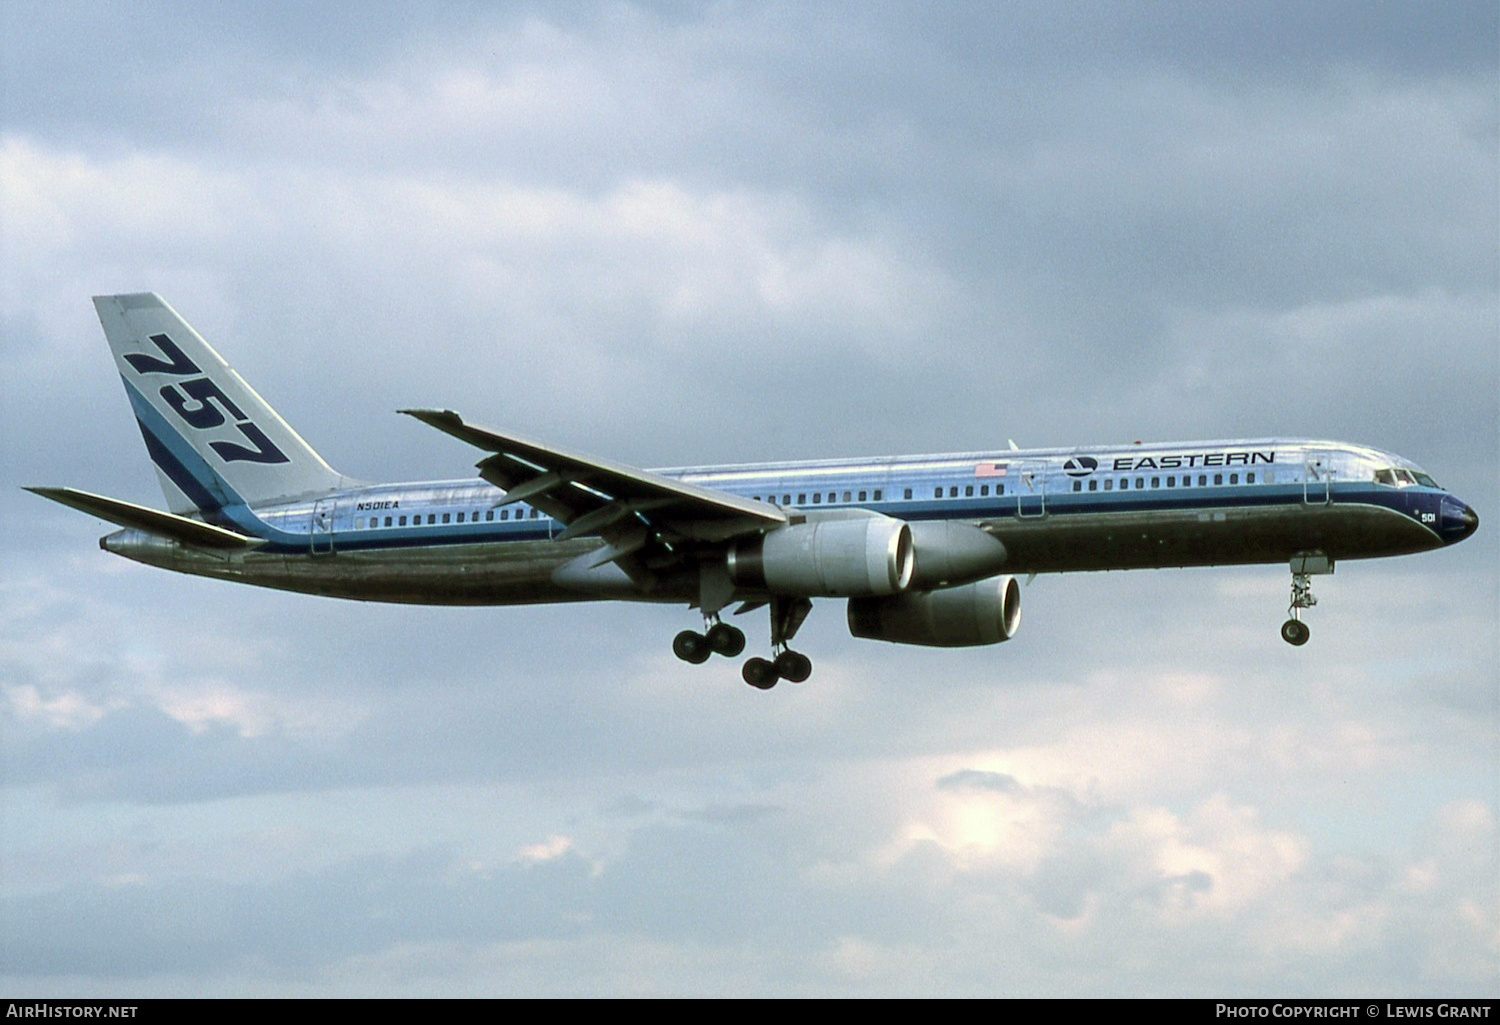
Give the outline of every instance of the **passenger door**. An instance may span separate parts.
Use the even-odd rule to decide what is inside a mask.
[[[1045,493],[1047,464],[1043,461],[1027,461],[1015,465],[1013,483],[1016,492],[1018,516],[1024,518],[1045,516]]]
[[[335,499],[317,499],[312,512],[310,527],[310,554],[315,555],[331,555],[334,551],[334,529]]]
[[[1328,504],[1330,500],[1330,480],[1333,472],[1324,456],[1310,456],[1305,459],[1304,470],[1304,500],[1306,504]]]

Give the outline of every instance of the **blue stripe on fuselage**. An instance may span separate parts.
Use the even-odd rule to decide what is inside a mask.
[[[197,506],[205,521],[271,541],[275,547],[285,546],[297,550],[305,549],[308,544],[307,536],[287,532],[270,526],[254,514],[234,489],[218,475],[188,442],[136,389],[130,382],[121,377],[151,458],[164,475]]]
[[[1252,507],[1324,505],[1319,499],[1306,500],[1306,481],[1088,492],[1071,490],[1072,481],[1048,473],[1037,478],[1042,493],[1017,496],[1014,480],[1003,495],[955,498],[887,498],[877,502],[839,502],[799,506],[799,511],[863,509],[910,521],[1033,522],[1045,516],[1066,520],[1076,516],[1122,512],[1188,512]],[[154,463],[201,509],[205,518],[271,541],[262,551],[309,552],[308,503],[262,509],[269,521],[254,513],[170,422],[126,381],[126,388]],[[433,495],[432,488],[460,488],[464,481],[350,490],[328,494],[338,511],[329,540],[337,550],[371,550],[546,540],[555,530],[548,518],[426,526],[353,528],[358,502],[372,495],[403,501],[408,516],[465,509],[492,501],[488,496]],[[900,473],[897,463],[843,464],[850,476],[826,476],[815,485],[809,479],[795,480],[784,475],[793,466],[759,466],[760,473],[739,474],[733,485],[720,490],[745,497],[818,489],[824,492],[883,488],[889,496],[941,486],[944,491],[957,482],[949,465],[938,471]],[[1420,511],[1437,511],[1445,491],[1422,488],[1389,488],[1369,481],[1327,481],[1332,504],[1362,504],[1388,508],[1420,523]],[[940,457],[946,463],[1019,461],[1016,453]],[[692,479],[702,470],[656,471]],[[292,531],[273,525],[289,513]],[[1310,485],[1320,493],[1325,483],[1313,480]],[[1020,501],[1026,503],[1026,515],[1017,515]],[[1441,535],[1424,523],[1438,541]]]
[[[1045,517],[1065,521],[1081,516],[1144,512],[1201,512],[1260,507],[1322,507],[1326,503],[1306,500],[1302,481],[1279,484],[1249,484],[1171,489],[1148,489],[1105,492],[1047,492]],[[550,519],[472,522],[463,524],[355,527],[347,513],[335,528],[335,548],[346,551],[547,540],[554,532]],[[858,508],[909,521],[955,520],[969,522],[1034,523],[1042,516],[1018,516],[1015,494],[982,498],[923,499],[823,505],[822,509]],[[1330,482],[1330,506],[1366,505],[1387,508],[1413,520],[1441,540],[1429,524],[1421,524],[1416,513],[1429,505],[1435,510],[1445,492],[1410,488],[1396,490],[1363,482]],[[430,511],[446,512],[474,507],[473,499],[429,498],[402,497],[403,511],[418,518]],[[767,489],[749,482],[731,492],[748,498]],[[912,479],[895,483],[894,488],[932,486],[936,479]],[[336,496],[340,505],[357,501],[361,492],[345,492]],[[382,487],[382,498],[399,497],[399,493]],[[820,507],[802,506],[801,512]]]

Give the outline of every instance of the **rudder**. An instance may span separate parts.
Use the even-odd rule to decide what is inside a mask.
[[[345,482],[163,299],[153,293],[93,297],[95,307],[171,510],[179,514],[198,511],[211,521],[226,507],[257,504],[335,490]]]

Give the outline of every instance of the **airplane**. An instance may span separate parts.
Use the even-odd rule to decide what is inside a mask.
[[[1012,639],[1020,626],[1020,574],[1286,562],[1293,578],[1283,640],[1300,647],[1311,635],[1301,613],[1315,605],[1310,577],[1333,572],[1337,561],[1417,553],[1458,543],[1477,530],[1477,514],[1411,461],[1373,448],[1321,440],[1263,439],[990,451],[647,470],[475,424],[448,410],[400,410],[480,451],[475,479],[393,484],[362,484],[332,469],[169,305],[153,292],[94,297],[94,304],[167,501],[167,512],[70,488],[26,489],[124,528],[100,539],[104,551],[165,569],[291,591],[369,601],[442,605],[499,605],[596,600],[680,603],[698,610],[704,629],[678,632],[671,649],[689,664],[743,653],[746,635],[720,618],[727,608],[770,610],[770,658],[749,657],[741,677],[757,689],[809,679],[812,660],[789,646],[816,598],[846,599],[848,628],[854,637],[937,647],[985,646]]]

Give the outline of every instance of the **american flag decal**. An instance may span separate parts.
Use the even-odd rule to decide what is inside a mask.
[[[1006,465],[991,462],[976,464],[974,474],[975,478],[991,478],[1002,477],[1006,475],[1007,469]]]

